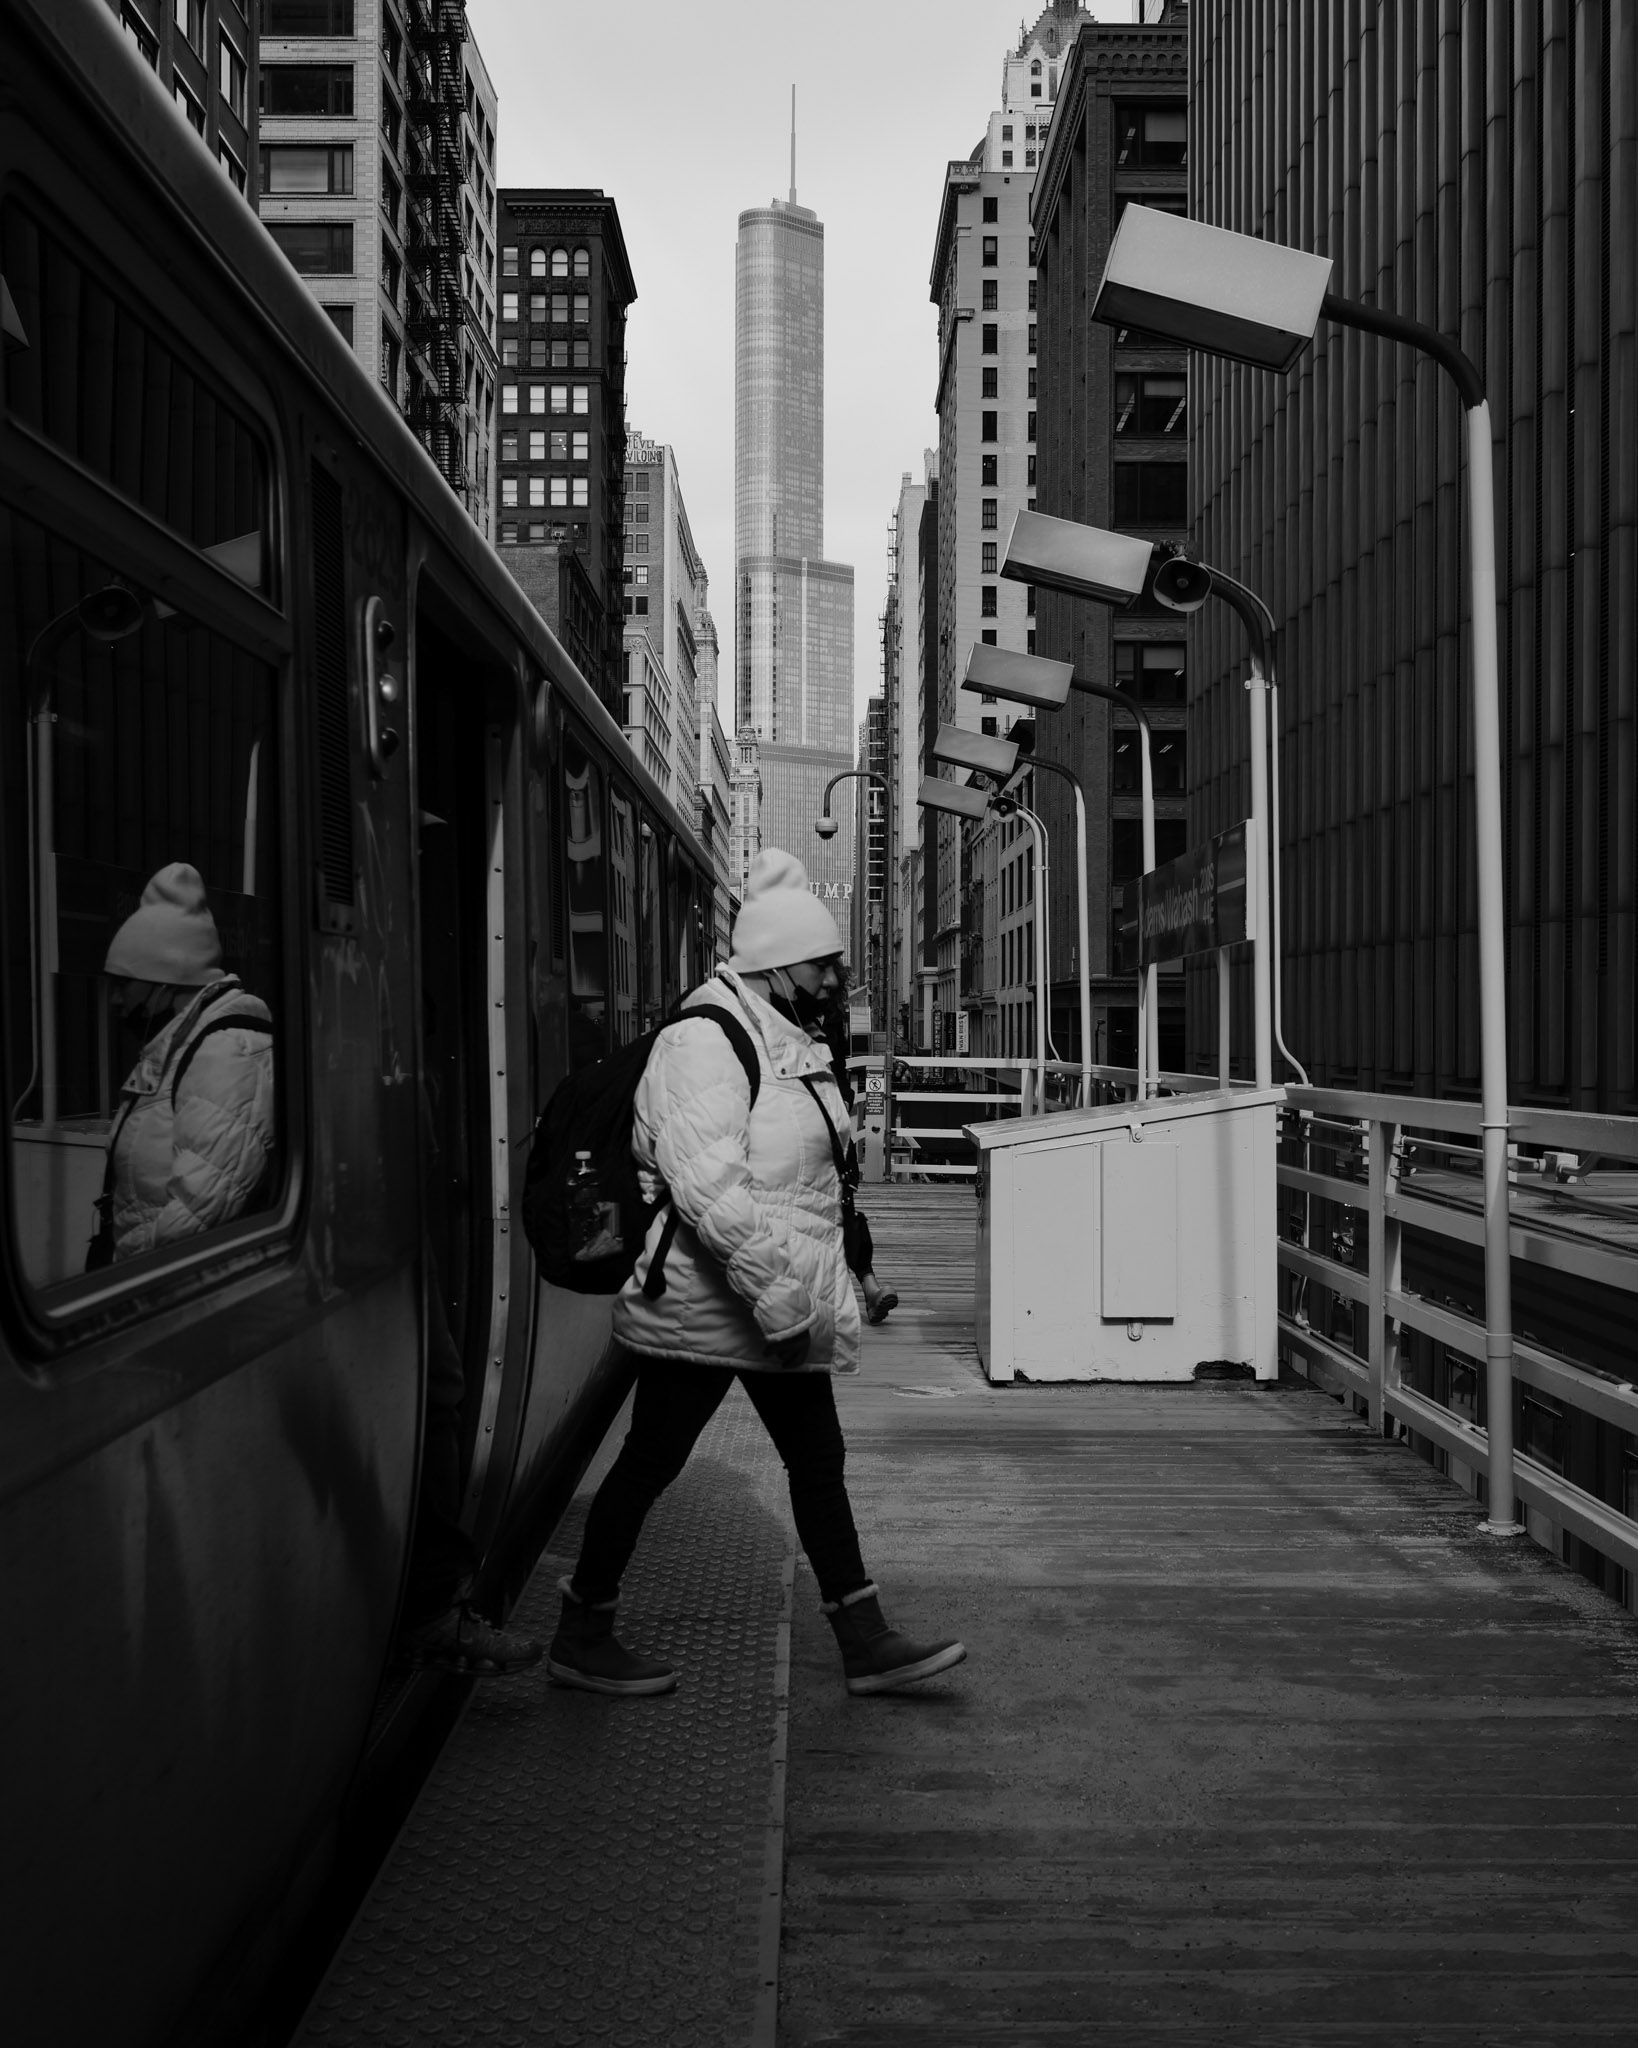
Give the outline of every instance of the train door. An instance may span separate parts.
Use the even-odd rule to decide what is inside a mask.
[[[509,1207],[506,1003],[508,901],[502,800],[508,720],[490,707],[508,700],[509,681],[423,604],[417,609],[412,720],[418,860],[418,948],[423,1090],[428,1388],[426,1473],[430,1485],[435,1470],[448,1498],[450,1460],[459,1459],[458,1493],[467,1522],[485,1486],[506,1365],[510,1249],[503,1220]]]

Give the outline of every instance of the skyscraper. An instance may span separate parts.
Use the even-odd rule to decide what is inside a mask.
[[[824,843],[813,832],[828,778],[853,766],[853,570],[823,559],[823,226],[812,211],[797,204],[794,175],[789,200],[740,214],[736,261],[735,727],[756,734],[760,748],[763,844],[785,846],[805,862],[820,896],[841,904],[851,897],[853,879],[852,784],[839,790],[831,808],[843,829]]]

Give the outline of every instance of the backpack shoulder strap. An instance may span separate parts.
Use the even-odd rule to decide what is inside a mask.
[[[728,1039],[746,1075],[753,1109],[758,1098],[761,1081],[761,1064],[749,1031],[741,1020],[725,1007],[713,1004],[697,1004],[676,1014],[670,1021],[680,1022],[703,1018],[717,1023]]]
[[[193,1036],[184,1049],[173,1076],[170,1093],[172,1110],[175,1111],[180,1083],[202,1045],[213,1034],[231,1028],[242,1028],[257,1031],[272,1039],[273,1027],[270,1019],[246,1012],[233,1012],[211,1019]]]

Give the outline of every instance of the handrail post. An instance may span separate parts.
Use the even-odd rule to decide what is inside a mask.
[[[1368,1266],[1369,1304],[1368,1355],[1371,1383],[1370,1420],[1380,1434],[1390,1434],[1386,1397],[1398,1384],[1398,1327],[1390,1318],[1388,1296],[1399,1292],[1401,1281],[1400,1225],[1388,1215],[1387,1204],[1396,1184],[1395,1155],[1398,1127],[1391,1122],[1373,1121],[1368,1124]]]

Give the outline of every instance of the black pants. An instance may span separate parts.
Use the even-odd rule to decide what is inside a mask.
[[[573,1584],[581,1598],[598,1602],[614,1599],[650,1506],[682,1470],[700,1434],[738,1376],[786,1468],[796,1529],[825,1599],[834,1601],[868,1583],[844,1479],[845,1448],[828,1373],[755,1371],[647,1360],[640,1363],[631,1425],[623,1447],[592,1502]]]

